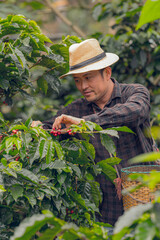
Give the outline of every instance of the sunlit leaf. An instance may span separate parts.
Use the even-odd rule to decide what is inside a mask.
[[[0,192],[5,192],[7,190],[2,186],[4,185],[0,185]]]
[[[150,203],[148,203],[143,205],[141,204],[139,205],[129,209],[121,216],[119,218],[115,225],[114,232],[115,234],[121,231],[123,228],[131,226],[135,220],[139,219],[143,213],[151,209],[152,208],[152,204]]]
[[[138,30],[141,26],[145,24],[153,21],[160,18],[160,1],[158,0],[147,0],[142,9],[138,24],[137,25],[136,30]]]
[[[50,214],[43,215],[41,214],[33,215],[31,218],[23,220],[23,222],[17,227],[15,233],[14,231],[14,235],[11,238],[11,240],[30,240],[33,235],[40,229],[41,229],[41,227],[45,225],[48,221],[49,220],[53,218],[53,216],[50,212]],[[25,237],[24,235],[25,232]]]
[[[148,153],[144,153],[137,156],[129,160],[130,165],[131,164],[134,164],[143,162],[158,161],[156,160],[160,159],[160,152],[152,152]]]

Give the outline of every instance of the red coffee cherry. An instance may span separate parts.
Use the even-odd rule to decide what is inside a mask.
[[[19,131],[17,130],[12,130],[12,133],[15,134]]]
[[[18,161],[20,159],[19,155],[15,160],[16,161]]]

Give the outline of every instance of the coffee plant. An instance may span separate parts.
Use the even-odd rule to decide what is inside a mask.
[[[76,224],[72,223],[68,223],[63,220],[56,218],[51,212],[47,211],[43,211],[43,214],[38,214],[24,220],[16,230],[14,234],[15,235],[11,237],[11,240],[28,240],[35,235],[40,236],[38,239],[58,239],[56,240],[62,239],[66,240],[71,239],[80,239],[85,240],[89,239],[100,240],[105,240],[110,239],[108,235],[108,230],[103,227],[106,227],[110,225],[103,223],[92,223],[92,226],[89,228],[83,226],[79,227]],[[41,231],[44,226],[46,227],[45,231]]]
[[[118,137],[118,131],[124,131],[133,132],[126,127],[122,127],[110,129],[103,129],[97,124],[90,122],[85,122],[77,126],[72,125],[69,131],[62,130],[56,131],[52,129],[48,130],[41,129],[41,126],[37,127],[31,127],[32,120],[28,119],[25,123],[17,122],[11,124],[5,120],[2,114],[0,114],[0,192],[0,222],[2,227],[0,230],[1,239],[5,239],[5,236],[11,236],[14,229],[25,217],[29,217],[46,209],[51,211],[55,216],[68,222],[72,222],[82,226],[89,226],[91,221],[95,221],[95,213],[99,212],[98,207],[102,199],[101,191],[98,182],[94,181],[98,174],[104,174],[106,178],[113,182],[116,177],[116,171],[113,166],[122,160],[113,155],[115,148],[114,143],[110,137]],[[89,143],[89,138],[94,134],[100,134],[102,143],[112,155],[110,159],[105,159],[97,163],[94,162],[95,152],[93,145]],[[84,139],[76,138],[76,134],[80,134]],[[67,135],[67,139],[63,139],[63,135]],[[110,142],[106,142],[106,134],[109,141]]]
[[[32,103],[33,100],[26,89],[28,88],[35,92],[35,87],[34,82],[36,82],[39,90],[40,88],[45,94],[47,91],[49,85],[54,91],[58,91],[60,84],[58,77],[59,77],[60,73],[67,71],[68,65],[68,47],[74,42],[80,42],[81,40],[77,37],[68,37],[64,38],[62,44],[53,44],[51,40],[45,35],[41,31],[39,27],[35,21],[31,20],[26,20],[24,16],[20,15],[8,15],[8,17],[4,19],[0,19],[0,88],[1,104],[12,105],[12,99],[15,94],[20,93],[25,98],[30,99]],[[36,80],[34,77],[36,71]]]

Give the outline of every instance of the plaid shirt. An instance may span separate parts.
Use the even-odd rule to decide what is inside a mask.
[[[123,132],[119,132],[119,138],[113,138],[114,142],[116,146],[116,156],[122,159],[121,163],[118,165],[118,169],[128,166],[127,160],[135,156],[145,152],[149,152],[154,151],[152,147],[153,143],[151,138],[146,138],[144,135],[144,129],[150,128],[150,96],[148,90],[143,86],[139,84],[119,84],[116,80],[112,78],[112,80],[114,83],[114,87],[112,95],[109,101],[102,110],[95,104],[90,102],[83,98],[75,101],[63,109],[64,110],[59,111],[56,117],[62,114],[72,115],[79,118],[83,118],[87,121],[95,122],[103,127],[104,129],[112,127],[125,126],[129,127],[135,134]],[[119,216],[123,214],[123,207],[122,200],[118,199],[115,187],[115,185],[106,179],[104,175],[98,175],[97,180],[100,184],[103,194],[103,200],[100,206],[100,210],[101,216],[98,216],[99,221],[106,222],[114,225],[117,220]],[[101,145],[100,137],[96,133],[95,138],[91,138],[90,141],[94,146],[96,151],[96,162],[109,158],[109,155],[105,148]],[[45,127],[51,127],[54,121],[54,118],[49,121],[44,121]]]

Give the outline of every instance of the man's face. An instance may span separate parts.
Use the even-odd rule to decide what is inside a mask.
[[[99,105],[98,103],[100,103],[105,100],[103,99],[105,98],[110,86],[109,85],[110,74],[108,77],[106,73],[106,69],[104,69],[102,73],[98,70],[88,72],[84,73],[76,74],[73,75],[75,82],[77,88],[81,93],[89,102],[93,102]],[[104,72],[105,70],[105,74]]]

